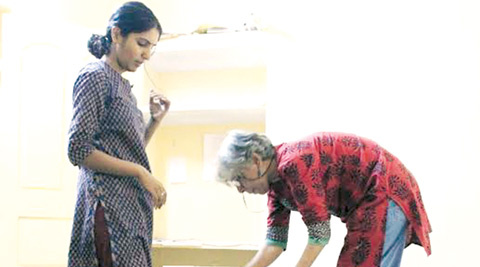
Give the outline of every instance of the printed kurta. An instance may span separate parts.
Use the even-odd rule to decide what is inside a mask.
[[[153,205],[150,193],[143,187],[135,177],[121,177],[93,171],[81,166],[78,181],[78,190],[69,255],[68,267],[90,267],[97,266],[94,238],[94,218],[95,210],[98,204],[104,206],[106,222],[110,237],[113,265],[117,267],[140,267],[151,266],[152,215]],[[95,149],[117,158],[140,164],[149,170],[149,164],[145,149],[145,125],[141,111],[137,107],[136,100],[131,91],[131,84],[102,60],[89,64],[82,69],[74,85],[73,94],[73,117],[69,132],[68,155],[72,164],[78,165]]]
[[[276,147],[277,169],[281,180],[272,184],[268,194],[269,212],[267,234],[267,243],[285,248],[287,243],[289,219],[291,210],[299,211],[308,230],[310,244],[326,245],[330,236],[330,215],[337,216],[346,224],[348,231],[337,267],[357,266],[362,267],[380,266],[380,264],[385,233],[388,199],[394,200],[403,211],[408,221],[406,246],[414,243],[423,246],[427,254],[431,253],[429,237],[431,229],[420,194],[419,188],[413,176],[397,158],[371,140],[353,135],[341,133],[316,133],[300,141],[280,144]]]

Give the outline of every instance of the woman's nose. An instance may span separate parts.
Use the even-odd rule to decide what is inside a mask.
[[[142,54],[143,59],[148,60],[150,59],[151,55],[151,50],[152,49],[148,48],[144,50]]]

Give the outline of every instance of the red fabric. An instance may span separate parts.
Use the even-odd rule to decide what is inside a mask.
[[[268,226],[288,226],[290,210],[279,204],[283,198],[300,212],[305,224],[329,220],[331,214],[340,218],[347,226],[348,231],[338,264],[339,267],[357,266],[362,267],[379,266],[385,234],[388,199],[394,200],[402,209],[408,221],[406,246],[413,243],[423,246],[427,254],[431,253],[429,235],[431,229],[417,183],[412,175],[398,159],[374,142],[365,138],[343,133],[317,133],[297,142],[285,143],[276,147],[277,155],[277,169],[281,180],[272,184],[269,193],[269,209]]]
[[[112,256],[111,252],[109,235],[104,213],[104,208],[98,203],[95,214],[94,235],[95,233],[95,245],[97,258],[99,262],[99,267],[112,267]]]

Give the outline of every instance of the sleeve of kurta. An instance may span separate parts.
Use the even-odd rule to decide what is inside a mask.
[[[267,234],[266,241],[267,245],[279,246],[286,250],[287,243],[288,239],[288,234],[290,214],[290,210],[281,204],[273,192],[269,192],[268,197],[268,208],[269,212],[267,222]]]
[[[302,217],[302,219],[307,227],[309,238],[309,244],[316,245],[326,245],[330,238],[330,215],[327,207],[325,193],[321,178],[320,160],[317,153],[307,151],[299,154],[290,164],[287,168],[288,172],[291,176],[289,180],[290,186],[295,204]]]
[[[99,71],[85,71],[79,75],[74,85],[73,92],[73,116],[69,130],[68,149],[68,158],[74,166],[81,164],[88,155],[90,155],[95,148],[95,135],[100,132],[100,122],[105,112],[105,101],[108,91],[106,73]]]

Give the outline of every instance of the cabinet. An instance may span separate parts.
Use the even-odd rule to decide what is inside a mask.
[[[196,34],[180,36],[176,38],[160,41],[157,46],[155,54],[152,56],[151,61],[153,69],[158,72],[192,71],[199,70],[207,70],[233,68],[246,68],[264,66],[266,65],[268,48],[272,45],[276,38],[273,34],[267,32],[257,31],[247,31],[243,32],[220,33],[210,34]]]
[[[268,64],[269,50],[278,41],[278,37],[271,33],[259,31],[238,32],[209,34],[196,34],[181,36],[173,39],[161,40],[158,44],[155,52],[148,64],[148,71],[155,72],[150,77],[172,101],[171,113],[165,118],[164,124],[214,124],[264,122],[265,113],[266,69]]]

